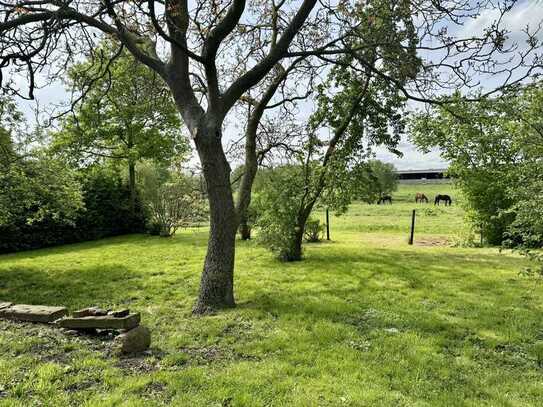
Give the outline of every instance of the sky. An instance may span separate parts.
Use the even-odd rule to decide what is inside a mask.
[[[413,144],[409,142],[408,137],[404,137],[400,144],[398,149],[403,153],[403,157],[398,157],[382,148],[377,151],[377,158],[395,165],[397,169],[403,170],[412,169],[429,169],[446,168],[449,164],[440,158],[439,151],[435,150],[427,154],[424,154],[417,150]],[[511,11],[506,14],[502,23],[502,27],[507,28],[510,32],[509,37],[510,41],[518,42],[520,47],[526,46],[523,43],[524,37],[522,31],[529,25],[531,29],[543,23],[543,0],[528,0],[518,2]],[[461,38],[467,38],[473,36],[480,35],[484,27],[489,27],[492,22],[499,16],[498,10],[485,10],[478,18],[469,20],[465,24],[455,35]],[[486,83],[482,83],[483,87],[490,88],[496,83],[489,81]],[[539,39],[543,41],[543,36],[540,32]]]
[[[425,154],[419,152],[406,136],[401,142],[398,149],[403,153],[403,157],[398,157],[382,148],[376,149],[376,158],[394,164],[399,170],[414,169],[424,169],[447,168],[447,162],[441,159],[438,150]],[[525,0],[517,3],[507,15],[503,22],[504,27],[511,31],[510,37],[513,41],[521,39],[521,31],[529,24],[532,28],[543,22],[543,0]],[[34,115],[33,110],[37,104],[42,108],[65,102],[69,97],[61,83],[54,83],[45,88],[36,91],[36,102],[20,100],[19,105],[30,121],[34,121]],[[457,32],[459,37],[465,37],[480,34],[483,27],[487,27],[498,16],[498,11],[487,10],[477,18],[469,21]],[[24,82],[23,77],[18,80]],[[486,86],[493,86],[489,82]]]

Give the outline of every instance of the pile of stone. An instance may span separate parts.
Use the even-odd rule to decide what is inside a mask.
[[[71,317],[65,317],[56,321],[57,325],[68,330],[84,331],[109,330],[113,330],[120,331],[120,335],[115,338],[118,344],[121,352],[126,354],[143,352],[149,348],[151,340],[150,331],[145,327],[140,325],[140,313],[130,313],[129,309],[125,309],[114,311],[101,309],[96,307],[92,307],[73,312]]]
[[[68,312],[65,307],[58,307],[4,303],[0,303],[0,318],[30,322],[52,323],[71,332],[95,333],[99,330],[112,330],[120,332],[115,340],[121,353],[127,354],[143,352],[149,348],[151,341],[150,331],[145,327],[140,325],[141,318],[139,313],[131,313],[129,309],[114,310],[106,310],[96,307],[87,308],[73,312],[71,316],[67,316]]]

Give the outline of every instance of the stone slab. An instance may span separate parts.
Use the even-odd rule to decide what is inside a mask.
[[[108,314],[108,310],[101,309],[97,307],[89,307],[91,308],[86,308],[76,311],[75,310],[72,314],[73,317],[78,318],[90,316],[104,316]]]
[[[89,316],[77,318],[68,317],[57,321],[58,325],[61,327],[69,329],[86,329],[90,328],[103,329],[123,329],[127,330],[132,329],[138,326],[140,322],[140,313],[133,313],[124,317],[102,316]]]
[[[13,303],[9,302],[0,302],[0,309],[7,308],[13,305]]]
[[[0,318],[31,322],[35,322],[50,323],[68,314],[66,307],[35,305],[17,304],[2,308],[0,308]]]
[[[112,316],[116,318],[128,316],[130,313],[129,309],[120,309],[122,310],[109,311],[107,314],[107,315]]]

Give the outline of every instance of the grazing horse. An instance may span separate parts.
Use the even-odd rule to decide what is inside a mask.
[[[423,202],[428,203],[428,199],[425,194],[418,192],[417,192],[415,196],[415,201],[416,203]]]
[[[390,204],[392,204],[392,197],[390,195],[387,195],[380,197],[377,203],[378,204],[385,204],[387,201]]]
[[[445,206],[449,205],[449,207],[452,203],[452,200],[450,196],[448,195],[437,194],[435,198],[434,205],[439,205],[441,200],[445,202]]]

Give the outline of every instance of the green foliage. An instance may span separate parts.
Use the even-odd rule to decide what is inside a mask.
[[[67,118],[61,131],[53,134],[53,148],[76,163],[80,164],[107,159],[122,160],[127,163],[135,163],[143,159],[151,159],[166,162],[185,153],[188,149],[188,143],[182,134],[179,114],[168,90],[162,79],[153,71],[141,63],[134,60],[127,51],[123,51],[117,56],[112,44],[105,41],[92,58],[71,67],[69,74],[69,85],[85,95],[81,104],[77,106],[75,115]],[[110,58],[114,61],[110,64],[106,63]],[[90,82],[92,87],[87,89]]]
[[[296,257],[298,249],[296,245],[301,242],[301,235],[307,231],[306,241],[316,241],[319,233],[315,228],[322,229],[323,225],[307,225],[306,221],[313,210],[319,208],[327,208],[338,214],[344,213],[353,199],[360,198],[370,200],[369,194],[374,192],[376,197],[393,192],[397,187],[397,181],[392,166],[376,160],[372,160],[367,163],[361,164],[354,170],[334,168],[324,168],[317,162],[307,162],[302,165],[287,165],[259,172],[252,211],[256,213],[256,225],[259,229],[258,240],[278,255],[280,259],[288,261]],[[324,187],[321,184],[323,172],[329,170]]]
[[[343,161],[342,166],[346,167],[349,161],[367,157],[373,146],[382,145],[399,154],[396,147],[404,131],[405,123],[403,111],[405,107],[405,98],[400,90],[421,70],[421,62],[417,55],[416,46],[418,40],[411,9],[407,2],[398,2],[393,4],[385,0],[380,0],[369,3],[355,4],[352,9],[344,11],[361,21],[357,26],[357,35],[348,40],[356,51],[343,56],[335,66],[331,69],[326,82],[317,89],[317,109],[311,120],[312,128],[327,127],[333,129],[336,133],[345,127],[346,138],[342,136],[335,148],[334,161]],[[383,80],[382,76],[375,75],[371,68],[378,64],[380,71],[394,80]],[[364,43],[360,44],[357,38],[361,38]],[[368,48],[367,44],[375,44]]]
[[[16,251],[98,238],[120,234],[141,231],[144,222],[142,211],[131,210],[129,202],[129,190],[119,174],[105,167],[92,166],[84,170],[76,171],[62,159],[48,151],[31,147],[41,138],[40,134],[26,130],[22,115],[11,100],[0,98],[0,252]]]
[[[319,219],[310,218],[306,221],[304,229],[304,237],[307,242],[318,242],[322,240],[325,225],[321,223]]]
[[[18,205],[19,211],[12,211],[9,221],[0,225],[0,252],[10,252],[88,240],[123,234],[143,231],[144,218],[140,210],[133,214],[130,207],[128,187],[120,175],[108,169],[94,166],[76,174],[66,166],[56,162],[50,158],[40,163],[42,167],[34,167],[36,171],[31,176],[25,173],[25,178],[10,179],[14,182],[24,182],[31,187],[32,195],[25,194],[20,188],[6,189],[15,198],[34,204],[24,206]],[[5,174],[0,174],[0,180],[5,178]],[[0,187],[6,192],[5,184]],[[45,177],[47,184],[41,184]],[[57,186],[54,182],[60,182]]]
[[[358,165],[351,171],[351,179],[354,197],[368,203],[375,203],[381,198],[385,196],[390,195],[398,189],[398,180],[395,171],[394,165],[377,160],[372,160]]]
[[[411,132],[414,142],[426,151],[433,147],[438,147],[443,158],[451,162],[448,172],[463,192],[468,216],[475,228],[482,229],[486,242],[490,244],[501,244],[511,234],[516,236],[515,244],[540,244],[534,236],[539,230],[530,227],[533,221],[537,226],[537,211],[533,203],[537,198],[538,190],[537,181],[543,174],[539,161],[543,151],[543,127],[541,122],[543,93],[538,85],[523,88],[496,99],[484,99],[477,103],[464,101],[459,95],[455,95],[446,105],[436,108],[433,112],[416,115],[412,121]],[[532,231],[521,232],[524,227]]]
[[[18,158],[6,166],[0,174],[0,225],[6,225],[16,221],[23,221],[29,224],[48,218],[56,221],[61,220],[68,223],[73,222],[76,213],[83,206],[80,187],[74,171],[66,167],[66,163],[36,152],[32,157]]]
[[[193,176],[176,171],[164,165],[151,162],[144,162],[139,169],[139,182],[142,193],[144,207],[148,215],[148,230],[150,234],[168,237],[174,235],[178,227],[186,227],[208,219],[208,211],[207,202],[199,184],[199,179]]]
[[[262,188],[254,198],[254,206],[258,215],[256,223],[258,230],[257,241],[276,254],[279,259],[289,261],[295,256],[296,242],[301,239],[303,232],[303,225],[300,226],[300,203],[303,198],[305,188],[304,175],[301,167],[290,165],[268,170],[265,175],[261,176]]]
[[[56,221],[62,219],[66,222],[71,222],[76,213],[82,206],[81,192],[74,171],[66,167],[65,162],[50,156],[42,151],[30,148],[31,132],[23,129],[24,125],[23,116],[11,99],[4,97],[0,97],[0,226],[6,226],[13,222],[23,222],[29,224],[50,218]]]
[[[507,247],[511,247],[517,249],[531,260],[531,265],[525,269],[526,274],[543,276],[543,253],[541,249],[543,245],[543,166],[538,162],[523,167],[519,174],[518,184],[514,185],[509,188],[509,193],[514,195],[515,200],[511,208],[507,211],[508,215],[514,218],[505,234],[506,239],[503,244]]]
[[[22,127],[23,127],[23,116],[12,99],[4,95],[0,94],[0,170],[16,158],[18,148],[20,148],[20,145],[15,138],[24,134]]]
[[[84,201],[85,209],[76,222],[76,226],[82,230],[83,240],[96,239],[106,236],[112,236],[129,233],[136,233],[144,231],[145,217],[139,196],[135,213],[132,213],[129,187],[120,172],[108,167],[95,165],[80,172],[80,177],[84,195]]]

